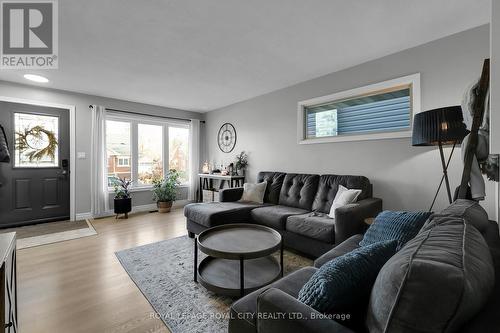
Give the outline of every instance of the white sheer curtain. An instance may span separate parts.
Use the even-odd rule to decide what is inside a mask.
[[[196,200],[197,187],[198,181],[198,176],[200,165],[200,120],[196,119],[191,119],[189,137],[189,184],[188,199],[192,201]]]
[[[109,208],[109,198],[107,186],[107,174],[106,151],[106,112],[105,107],[94,105],[92,107],[92,124],[91,147],[91,212],[94,217],[103,216]]]

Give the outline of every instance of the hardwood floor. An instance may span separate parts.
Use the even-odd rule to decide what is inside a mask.
[[[144,213],[130,215],[129,220],[117,220],[113,217],[91,221],[99,235],[26,249],[18,250],[18,307],[20,332],[27,333],[83,332],[88,333],[113,332],[169,332],[161,320],[154,318],[154,313],[152,308],[121,266],[114,253],[116,251],[180,236],[186,234],[185,219],[180,208],[168,214]]]

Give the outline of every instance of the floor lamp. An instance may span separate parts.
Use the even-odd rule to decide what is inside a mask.
[[[461,106],[449,106],[419,113],[415,115],[413,125],[412,146],[438,146],[439,150],[443,174],[430,208],[431,212],[444,179],[446,187],[449,203],[452,204],[452,197],[447,170],[456,145],[461,143],[467,132],[466,126],[463,121],[463,116]],[[454,146],[447,161],[445,159],[443,147],[451,145]]]

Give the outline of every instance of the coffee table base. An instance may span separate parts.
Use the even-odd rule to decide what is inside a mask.
[[[215,258],[208,256],[199,263],[198,270],[198,282],[207,289],[216,293],[229,296],[241,296],[258,289],[280,278],[282,274],[280,264],[273,256],[268,256],[256,259],[240,260],[234,260]]]

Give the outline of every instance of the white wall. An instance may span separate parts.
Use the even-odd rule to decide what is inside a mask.
[[[480,76],[483,59],[489,57],[489,26],[482,26],[414,48],[302,83],[214,111],[206,113],[208,158],[218,163],[231,161],[236,153],[245,150],[250,154],[249,180],[254,180],[258,171],[267,170],[308,173],[358,174],[368,176],[373,183],[375,196],[383,198],[385,209],[428,209],[441,176],[441,167],[438,151],[434,148],[412,147],[409,139],[400,139],[303,145],[297,145],[296,131],[297,117],[296,113],[298,101],[329,94],[418,72],[421,73],[422,109],[426,110],[443,106],[460,104],[465,87]],[[236,127],[238,138],[234,152],[230,154],[220,152],[216,143],[217,130],[225,122],[232,122]],[[449,171],[452,188],[459,185],[462,166],[457,150]],[[494,218],[494,184],[490,182],[486,185],[488,198],[483,204],[490,216]],[[447,202],[446,191],[442,188],[435,210],[444,208]]]
[[[152,115],[169,116],[193,119],[204,119],[204,115],[200,113],[192,112],[114,99],[43,88],[0,81],[0,96],[14,97],[45,102],[64,104],[76,106],[76,152],[86,152],[86,159],[77,159],[76,166],[72,168],[76,173],[76,214],[84,214],[90,212],[90,172],[91,168],[90,161],[91,112],[89,108],[90,103],[116,109],[134,111]],[[150,190],[132,193],[133,205],[145,205],[153,203]],[[187,198],[185,190],[179,190],[183,195],[180,200]],[[110,201],[112,201],[112,195],[110,195]]]

